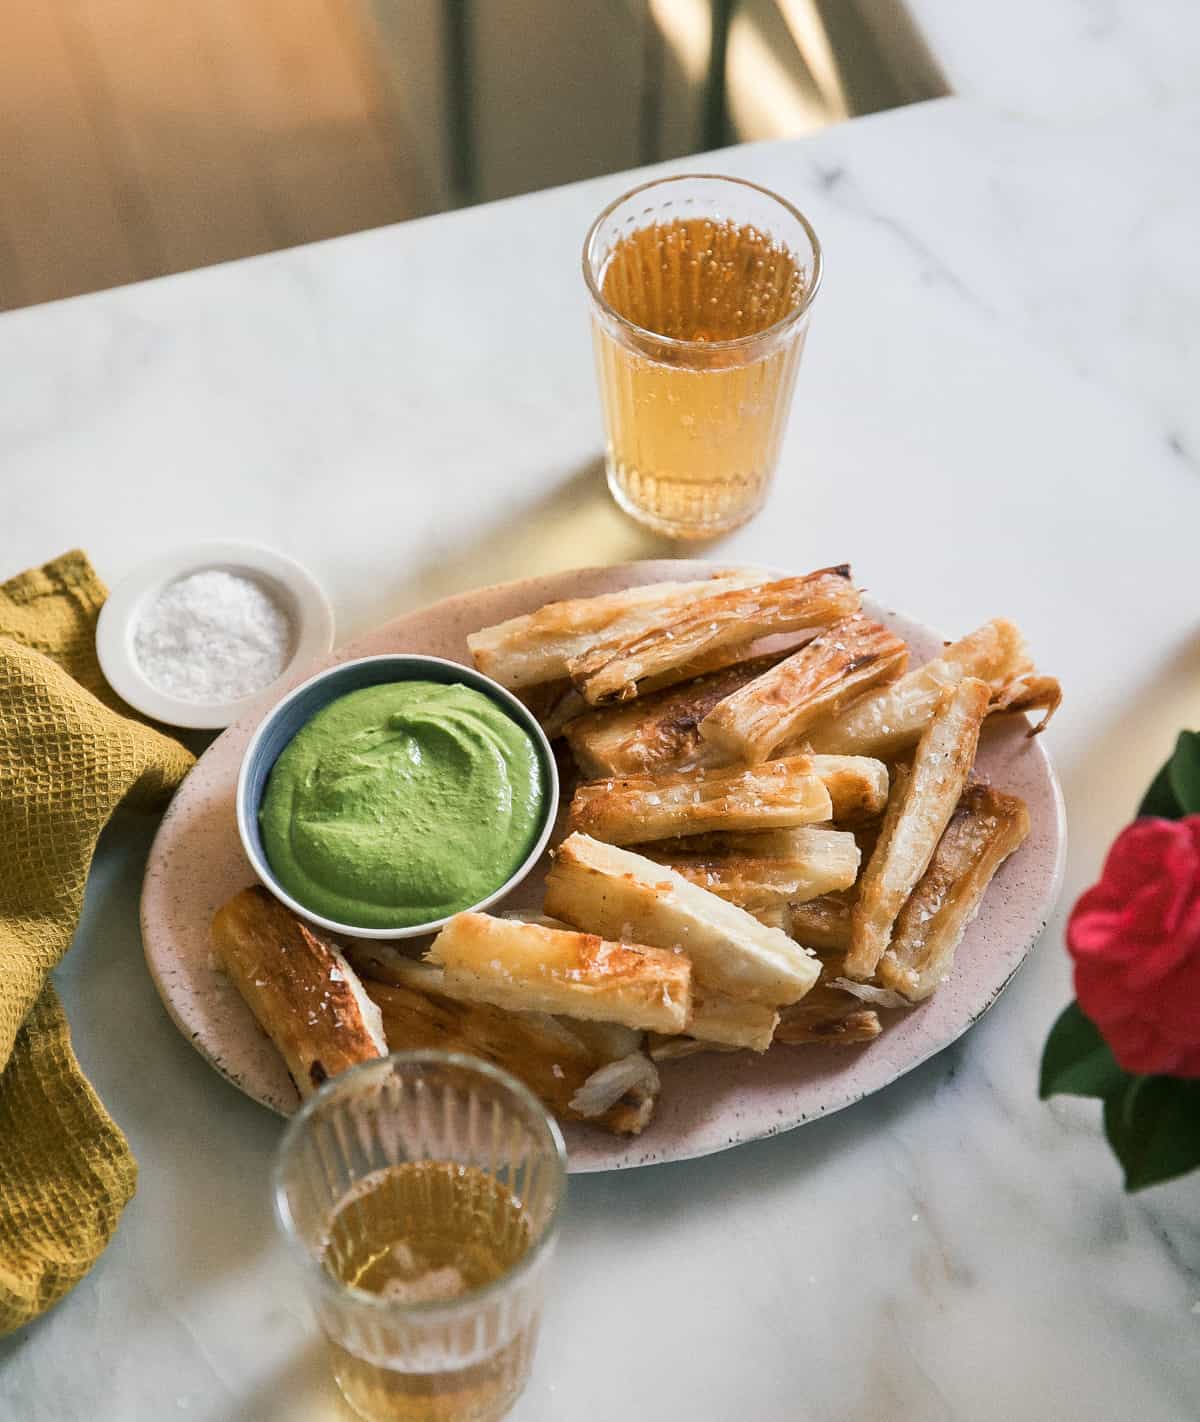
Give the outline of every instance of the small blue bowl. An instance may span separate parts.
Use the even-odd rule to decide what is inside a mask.
[[[519,868],[490,895],[462,911],[483,909],[501,899],[532,870],[545,848],[556,818],[560,791],[556,765],[547,737],[529,709],[501,685],[471,668],[440,658],[411,654],[389,654],[345,662],[316,674],[277,703],[256,729],[243,756],[236,791],[236,817],[241,844],[258,878],[279,900],[303,918],[330,931],[359,938],[402,939],[437,931],[449,918],[396,928],[366,928],[325,918],[288,894],[274,875],[266,858],[259,825],[259,812],[268,778],[281,752],[316,713],[340,697],[368,686],[415,680],[464,685],[487,696],[530,735],[539,753],[546,788],[542,824],[537,840]]]

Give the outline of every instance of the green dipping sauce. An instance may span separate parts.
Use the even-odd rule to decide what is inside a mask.
[[[371,686],[346,694],[319,711],[289,742],[270,772],[259,815],[266,858],[284,890],[310,911],[364,929],[402,927],[437,919],[472,906],[500,887],[528,856],[542,827],[546,776],[533,738],[488,697],[465,685],[412,681]]]

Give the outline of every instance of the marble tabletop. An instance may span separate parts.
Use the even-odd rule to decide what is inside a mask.
[[[898,607],[958,634],[996,613],[1015,617],[1069,696],[1050,734],[1072,825],[1066,901],[1094,878],[1103,850],[1200,701],[1196,550],[1200,529],[1199,277],[1200,123],[1186,104],[1063,123],[950,99],[840,126],[807,140],[735,149],[703,162],[782,190],[811,214],[828,258],[779,481],[766,514],[718,546],[724,555],[799,568],[851,558],[863,583]],[[1089,1102],[1037,1102],[1039,1046],[1070,991],[1060,911],[1008,994],[961,1042],[870,1101],[788,1135],[694,1163],[573,1180],[552,1305],[519,1422],[685,1417],[700,1422],[1020,1422],[1195,1418],[1200,1394],[1200,1195],[1194,1178],[1126,1198]],[[166,546],[210,535],[265,539],[310,565],[332,593],[342,637],[450,591],[535,571],[672,552],[611,508],[598,471],[601,444],[577,248],[591,214],[630,182],[628,174],[0,318],[0,567],[11,572],[81,543],[110,580]],[[0,1417],[21,1422],[311,1422],[340,1415],[313,1330],[270,1225],[265,1176],[280,1124],[215,1076],[168,1023],[141,962],[136,899],[153,826],[129,817],[104,836],[76,943],[58,975],[83,1063],[141,1160],[140,1188],[101,1264],[54,1312],[0,1345]]]
[[[958,0],[903,0],[940,64],[952,92],[987,102],[1008,111],[1068,122],[1157,111],[1195,98],[1200,67],[1200,18],[1193,0],[1005,0],[1004,6],[978,6]]]

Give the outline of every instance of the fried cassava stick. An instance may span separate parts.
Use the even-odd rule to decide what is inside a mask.
[[[878,1014],[847,993],[822,982],[802,1001],[782,1010],[774,1041],[791,1045],[851,1046],[871,1040],[880,1035],[882,1027]]]
[[[585,1117],[574,1100],[596,1072],[621,1059],[600,1053],[557,1018],[542,1013],[512,1012],[484,1003],[452,999],[443,992],[440,970],[428,967],[427,990],[418,989],[415,976],[404,986],[364,979],[364,988],[379,1008],[390,1050],[405,1050],[428,1047],[468,1053],[504,1068],[523,1082],[552,1110],[563,1119],[587,1119],[617,1134],[637,1134],[650,1120],[658,1090],[645,1078],[600,1112]]]
[[[636,695],[641,682],[688,666],[724,647],[741,645],[768,635],[824,626],[858,611],[861,598],[850,580],[850,568],[844,565],[795,578],[784,579],[698,598],[665,612],[658,622],[635,635],[605,639],[568,662],[568,674],[591,705],[624,700]]]
[[[663,853],[655,846],[644,847],[648,858],[668,865],[692,882],[754,914],[775,904],[798,902],[851,887],[857,879],[861,856],[852,834],[828,829],[793,830],[794,853],[787,855],[742,852],[690,854],[673,849]]]
[[[806,758],[797,757],[754,767],[600,781],[578,786],[570,807],[569,828],[618,844],[633,844],[714,829],[737,830],[789,828],[829,820],[834,812],[830,795]]]
[[[306,925],[260,886],[243,890],[216,912],[210,932],[214,953],[265,1033],[279,1050],[302,1097],[312,1094],[324,1081],[356,1063],[385,1055],[388,1049],[378,1011],[339,949]]]
[[[915,1002],[929,996],[949,973],[955,950],[997,869],[1028,835],[1030,824],[1027,808],[1022,800],[979,784],[967,786],[943,834],[929,865],[896,919],[889,946],[877,967],[877,979]]]
[[[691,1013],[691,966],[687,957],[640,943],[610,942],[590,932],[565,931],[469,911],[455,916],[441,930],[428,951],[426,960],[442,968],[446,994],[486,1002],[515,1011],[540,1011],[611,1022],[670,1033],[684,1030]]]
[[[734,572],[699,581],[658,583],[591,597],[549,603],[535,611],[469,634],[467,642],[477,668],[513,690],[566,677],[568,660],[583,655],[600,639],[633,637],[643,630],[660,625],[673,611],[705,597],[761,581],[761,575]]]
[[[879,840],[862,876],[858,898],[852,913],[851,947],[845,962],[848,977],[869,979],[887,946],[895,918],[927,867],[958,801],[975,758],[980,728],[987,709],[989,693],[986,682],[971,677],[945,692],[917,747],[910,774],[897,782]]]
[[[880,624],[859,615],[838,621],[799,650],[719,702],[698,726],[702,740],[749,764],[764,761],[787,742],[792,741],[822,716],[832,715],[878,684],[896,679],[903,671],[909,654],[905,642]]]
[[[696,987],[693,998],[693,1014],[687,1030],[689,1035],[706,1042],[764,1052],[770,1047],[780,1017],[774,1008],[702,987]]]
[[[852,897],[842,894],[830,894],[789,905],[788,930],[798,942],[820,953],[837,952],[844,953],[849,949],[851,932]]]
[[[890,759],[903,755],[915,745],[936,709],[944,689],[972,676],[988,682],[994,712],[1045,708],[1050,716],[1062,697],[1056,680],[1035,675],[1019,629],[1006,619],[995,619],[945,649],[939,657],[911,671],[887,687],[868,694],[843,711],[814,723],[806,734],[807,747],[818,752],[869,755]]]
[[[585,711],[566,726],[565,735],[581,774],[589,779],[677,771],[696,765],[720,763],[730,758],[701,743],[699,723],[720,702],[777,663],[783,654],[753,658],[649,695],[642,695],[627,703]]]
[[[800,999],[816,980],[820,964],[781,930],[767,927],[739,907],[722,900],[671,870],[638,854],[576,833],[559,846],[546,882],[545,910],[558,917],[614,938],[625,938],[683,952],[691,959],[696,981],[707,987],[771,1007]]]
[[[820,778],[830,795],[834,822],[854,823],[881,815],[888,803],[889,777],[886,765],[877,759],[864,756],[813,754],[808,757],[812,772]]]

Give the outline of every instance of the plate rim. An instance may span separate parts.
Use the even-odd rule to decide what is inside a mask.
[[[623,1160],[571,1155],[569,1173],[582,1174],[686,1162],[777,1135],[835,1114],[888,1088],[962,1038],[999,1000],[1042,936],[1060,900],[1065,878],[1068,836],[1064,795],[1054,764],[1040,736],[1027,742],[1039,759],[1050,791],[1054,856],[1038,913],[1039,925],[1021,944],[1010,971],[978,1008],[972,1008],[952,1033],[939,1037],[878,1085],[834,1093],[815,1110],[769,1123],[723,1143],[663,1151],[652,1148],[653,1134],[613,1142],[627,1146]],[[636,560],[615,564],[596,564],[544,573],[458,592],[395,616],[299,667],[294,663],[268,694],[217,737],[205,753],[209,754],[225,737],[249,723],[248,730],[298,684],[324,667],[363,656],[362,642],[376,639],[391,627],[438,609],[447,612],[491,595],[500,596],[566,577],[579,578],[650,571],[658,574],[629,581],[626,586],[669,580],[687,569],[698,577],[731,567],[747,567],[779,576],[778,570],[750,561],[683,558]],[[168,1015],[183,1037],[215,1072],[252,1100],[285,1119],[289,1115],[276,1104],[262,1098],[210,1056],[180,1012],[151,952],[147,925],[147,906],[151,880],[161,841],[174,816],[182,785],[165,813],[152,841],[139,900],[139,915],[146,966]],[[940,630],[868,594],[869,602],[879,610],[943,640]],[[568,1141],[587,1126],[565,1123]],[[650,1147],[642,1154],[635,1153],[639,1141]]]

